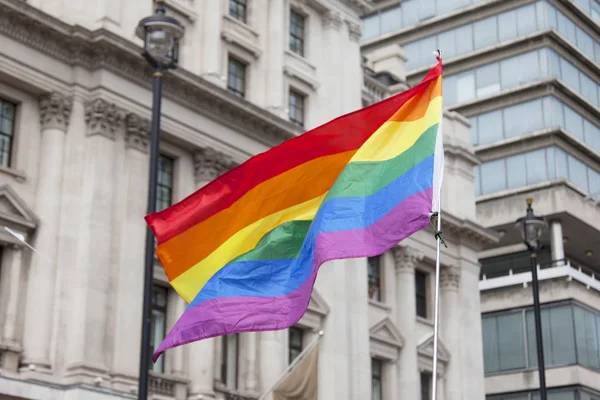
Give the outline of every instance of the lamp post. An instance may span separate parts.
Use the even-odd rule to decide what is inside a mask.
[[[147,214],[152,213],[156,211],[160,132],[160,121],[163,73],[167,70],[177,68],[178,42],[184,34],[184,28],[180,22],[173,18],[166,16],[164,0],[155,0],[155,13],[151,16],[145,18],[140,21],[136,30],[136,35],[145,42],[142,54],[155,71],[153,75],[153,100],[152,121],[150,139],[150,157]],[[146,400],[148,393],[148,382],[151,352],[150,335],[154,254],[154,238],[151,230],[147,227],[145,249],[144,294],[139,375],[138,400]]]
[[[517,219],[515,227],[520,233],[523,240],[530,252],[531,269],[532,277],[532,287],[534,302],[534,313],[539,377],[540,389],[540,400],[547,400],[546,384],[545,377],[545,368],[543,348],[541,316],[539,297],[539,289],[537,271],[537,255],[541,248],[540,241],[543,231],[547,224],[544,218],[534,215],[532,207],[533,200],[529,197],[526,201],[527,206],[526,215],[527,216]]]

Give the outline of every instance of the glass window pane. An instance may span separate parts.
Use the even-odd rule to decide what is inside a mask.
[[[545,153],[544,149],[540,149],[532,152],[526,153],[525,157],[526,159],[526,168],[527,184],[529,185],[537,183],[544,181],[548,179],[548,175],[546,170],[546,166]]]
[[[498,329],[499,357],[500,370],[507,370],[521,368],[525,368],[524,328],[523,330],[522,314],[520,312],[498,316],[498,326],[503,328]]]
[[[593,195],[600,194],[600,173],[596,172],[595,170],[589,169],[588,170],[589,192]]]
[[[419,20],[422,21],[430,18],[435,16],[436,9],[435,4],[435,0],[418,0],[419,10]]]
[[[525,155],[522,154],[513,156],[507,158],[507,172],[508,188],[513,188],[523,186],[527,184],[526,174],[522,173],[526,170],[526,159]]]
[[[551,148],[546,148],[545,153],[546,151],[546,162],[548,174],[548,179],[552,180],[556,179],[556,168],[555,151],[555,147],[549,147]]]
[[[502,140],[504,138],[503,131],[502,114],[502,110],[496,110],[479,116],[477,125],[480,130],[479,133],[479,144],[487,144]]]
[[[579,77],[579,71],[569,62],[563,58],[560,58],[561,78],[567,86],[576,92],[580,92]]]
[[[444,102],[445,102],[449,105],[456,104],[457,100],[456,80],[456,76],[450,76],[442,81],[442,86]]]
[[[550,70],[550,76],[552,76],[561,79],[562,74],[561,73],[560,58],[557,53],[552,50],[548,49],[543,50],[543,51],[546,55],[548,59]]]
[[[476,69],[476,77],[477,97],[481,97],[495,93],[500,92],[500,87],[499,64],[494,63]]]
[[[522,122],[524,118],[523,109],[521,105],[517,104],[506,108],[503,111],[503,115],[505,136],[509,138],[512,137],[516,137],[520,136],[523,132],[523,126]]]
[[[505,12],[498,16],[499,40],[500,42],[509,40],[513,39],[517,37],[517,12],[514,10]]]
[[[594,150],[600,154],[600,128],[586,119],[584,119],[584,134],[585,142]]]
[[[492,316],[482,318],[483,347],[484,359],[484,367],[485,373],[487,373],[499,371],[499,360],[498,339],[497,318]]]
[[[583,118],[568,106],[564,106],[565,127],[568,132],[576,137],[582,141],[584,140],[583,123]]]
[[[527,35],[527,34],[535,32],[537,28],[536,26],[535,3],[527,6],[517,9],[517,16],[518,32],[519,36]]]
[[[569,180],[577,186],[587,192],[588,191],[587,180],[587,169],[584,163],[578,160],[574,156],[568,155],[569,176]]]
[[[542,110],[542,104],[541,100],[534,100],[522,104],[524,116],[523,123],[523,128],[525,133],[530,133],[539,130],[543,128],[543,123],[542,119],[543,115]]]
[[[506,181],[505,160],[502,159],[491,161],[481,164],[481,172],[482,194],[492,193],[506,189]]]
[[[473,27],[474,45],[476,50],[488,47],[498,42],[497,27],[497,18],[494,16],[473,23]]]
[[[383,34],[391,32],[400,28],[401,24],[401,10],[399,6],[395,6],[391,8],[383,11],[381,11],[381,33]]]
[[[443,56],[447,59],[454,57],[458,55],[456,51],[456,44],[457,40],[455,38],[455,30],[448,30],[450,31],[443,32],[438,35],[438,48],[443,49]]]
[[[594,42],[592,38],[584,31],[581,28],[577,27],[576,32],[577,42],[577,46],[582,52],[588,56],[593,59],[594,49]]]
[[[556,168],[557,178],[562,179],[568,179],[569,176],[568,161],[567,162],[568,157],[565,151],[559,148],[555,148]]]
[[[456,89],[457,103],[465,102],[471,100],[475,97],[475,81],[474,76],[472,71],[469,71],[456,75]]]
[[[380,21],[378,13],[373,15],[369,16],[362,19],[363,27],[362,40],[366,40],[377,37],[381,34],[380,31]]]
[[[403,27],[406,27],[415,24],[419,21],[418,6],[418,0],[409,0],[401,3],[402,17]]]
[[[573,319],[572,308],[569,304],[564,306],[554,307],[549,310],[550,321],[551,339],[550,347],[552,356],[549,362],[553,365],[564,365],[576,363],[575,350],[575,338],[573,326]]]
[[[478,122],[478,117],[473,117],[469,119],[469,120],[471,127],[470,131],[471,135],[471,144],[475,146],[479,144]]]
[[[467,25],[455,29],[456,53],[458,55],[463,55],[472,52],[474,48],[473,39],[473,29],[472,25]]]
[[[575,306],[573,311],[574,315],[575,331],[576,345],[577,357],[578,363],[584,366],[589,365],[589,357],[587,349],[586,314],[588,311],[580,307]]]
[[[576,40],[575,25],[573,21],[572,21],[563,14],[560,11],[557,16],[558,24],[558,31],[564,36],[565,36],[567,40],[576,45]]]
[[[598,85],[590,78],[586,75],[582,73],[579,74],[581,85],[581,95],[594,105],[598,107]]]

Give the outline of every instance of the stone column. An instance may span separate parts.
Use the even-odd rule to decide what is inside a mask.
[[[245,393],[258,394],[259,390],[258,383],[259,383],[257,359],[258,351],[258,332],[248,332],[241,335],[245,340],[244,356],[245,362],[245,374],[243,386]]]
[[[327,55],[324,63],[325,75],[323,78],[324,90],[327,96],[323,100],[326,109],[325,114],[319,116],[322,123],[343,114],[348,106],[344,100],[344,76],[340,72],[340,60],[344,60],[346,54],[343,53],[342,48],[345,44],[341,39],[341,33],[342,19],[340,15],[337,11],[328,11],[322,15],[323,33],[323,54]]]
[[[346,24],[348,31],[348,39],[343,47],[346,53],[344,57],[345,66],[342,70],[345,82],[357,82],[353,85],[344,85],[345,92],[343,96],[344,102],[344,112],[349,112],[362,108],[362,86],[363,79],[362,60],[362,56],[359,42],[362,32],[360,24],[346,20]]]
[[[201,15],[203,28],[202,31],[203,38],[201,48],[203,65],[201,75],[208,80],[217,85],[222,87],[226,86],[221,77],[225,71],[221,66],[222,55],[221,51],[222,47],[221,42],[221,29],[223,17],[223,12],[221,8],[223,1],[208,0],[204,0],[203,5],[203,11]]]
[[[56,261],[58,236],[65,141],[65,137],[72,107],[72,99],[56,93],[52,93],[40,98],[41,140],[35,204],[35,210],[41,221],[37,231],[35,245],[40,253],[33,253],[28,277],[24,329],[24,352],[23,363],[36,365],[38,371],[48,371],[50,367],[50,342],[54,313]],[[38,254],[43,254],[49,261]]]
[[[266,89],[267,97],[266,102],[268,110],[277,115],[285,118],[285,109],[287,106],[284,96],[284,81],[283,77],[284,53],[288,46],[287,40],[288,36],[285,31],[287,24],[286,15],[288,15],[284,7],[287,2],[282,0],[270,0],[268,7],[268,19],[267,23],[268,27],[266,54],[267,61],[266,65],[267,71]]]
[[[189,376],[191,380],[189,395],[191,399],[194,396],[202,395],[209,398],[214,398],[214,383],[215,343],[218,338],[211,338],[188,344]],[[211,148],[207,147],[197,151],[194,156],[195,182],[198,190],[216,178],[230,168],[231,162],[225,155]]]
[[[556,262],[564,260],[565,256],[563,238],[562,225],[560,221],[556,220],[551,221],[551,247],[552,261]]]
[[[143,305],[144,257],[146,226],[143,220],[147,210],[148,174],[148,152],[149,120],[142,118],[135,114],[128,114],[125,119],[125,153],[122,171],[118,179],[119,203],[116,204],[115,232],[117,236],[118,260],[114,279],[114,346],[112,350],[112,362],[113,380],[115,384],[131,385],[131,379],[136,379],[139,369],[140,338],[139,333]],[[128,386],[121,389],[127,390]]]
[[[402,246],[394,248],[394,252],[396,268],[396,304],[394,305],[397,318],[397,323],[405,340],[404,346],[400,352],[399,356],[398,367],[399,372],[398,381],[398,386],[404,394],[404,398],[409,399],[418,399],[420,395],[420,378],[418,368],[418,359],[416,329],[416,301],[415,278],[415,269],[419,262],[423,259],[423,255],[410,247]]]
[[[460,267],[451,265],[446,267],[441,267],[440,276],[441,304],[441,330],[440,335],[447,348],[450,353],[450,361],[447,367],[445,378],[445,400],[459,400],[463,398],[463,394],[461,390],[461,364],[460,337],[462,333],[460,326],[460,311],[458,295],[460,286],[461,274]]]
[[[271,388],[280,377],[287,366],[287,356],[286,341],[287,330],[269,331],[259,332],[259,356],[258,365],[259,363],[260,392],[266,391]],[[272,393],[267,398],[267,400],[272,400]]]
[[[66,359],[66,366],[70,376],[92,377],[105,374],[108,366],[106,343],[110,283],[113,225],[113,204],[116,175],[115,139],[123,117],[123,112],[114,105],[102,99],[95,99],[85,104],[85,120],[86,124],[85,157],[82,173],[82,198],[80,199],[82,218],[79,230],[78,255],[76,264],[74,265],[70,290],[72,304],[68,341],[69,350]]]

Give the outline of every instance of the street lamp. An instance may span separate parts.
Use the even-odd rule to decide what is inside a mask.
[[[537,255],[541,249],[540,240],[543,233],[543,229],[547,226],[546,220],[542,217],[534,215],[532,207],[533,200],[529,197],[526,201],[527,205],[526,216],[518,219],[516,222],[515,227],[520,233],[525,244],[530,252],[532,280],[532,286],[534,301],[534,312],[536,336],[537,353],[540,388],[540,400],[547,400],[545,373],[545,368],[542,335],[542,330],[537,269]]]
[[[136,30],[136,35],[145,42],[142,54],[155,70],[153,77],[153,99],[152,122],[150,138],[150,156],[147,214],[152,213],[156,211],[160,132],[160,121],[163,73],[167,70],[177,68],[178,42],[184,35],[184,28],[180,22],[173,18],[166,15],[164,0],[155,0],[155,13],[151,16],[145,18],[140,21]],[[153,273],[154,261],[154,238],[151,230],[147,227],[145,254],[144,287],[144,292],[140,360],[138,395],[138,400],[146,400],[148,392],[148,382],[151,352],[150,339]]]

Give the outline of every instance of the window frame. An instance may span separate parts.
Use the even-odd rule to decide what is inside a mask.
[[[290,8],[288,35],[288,47],[289,51],[302,57],[306,57],[306,25],[307,19],[306,15],[293,8]],[[301,30],[301,33],[296,31]]]
[[[288,117],[291,122],[303,128],[305,124],[306,108],[306,102],[307,96],[303,93],[297,90],[290,86],[288,93]],[[292,117],[292,109],[293,107],[297,112],[299,109],[301,118],[299,119]],[[292,98],[296,98],[296,103],[292,106]],[[299,99],[301,106],[298,108],[297,103]]]
[[[164,340],[166,333],[166,329],[168,314],[168,305],[169,289],[166,287],[155,282],[152,288],[152,301],[151,310],[150,333],[151,337],[150,344],[150,354],[153,354],[155,349],[153,343],[152,336],[155,331],[154,327],[155,327],[156,320],[154,314],[155,310],[163,315],[162,329],[160,341]],[[149,361],[149,370],[156,373],[164,373],[164,358],[161,357],[156,363]],[[156,305],[154,299],[154,294],[156,290],[163,292],[165,301],[163,306]]]
[[[375,382],[379,382],[379,399],[384,400],[384,382],[383,371],[385,363],[385,360],[375,357],[371,357],[371,394],[374,399],[374,395],[375,387]],[[375,369],[374,367],[376,364],[379,365],[379,374],[375,374]]]
[[[156,207],[156,211],[161,211],[166,208],[167,208],[173,204],[174,180],[175,162],[175,158],[161,153],[159,156],[158,175],[157,180],[157,195],[155,207]],[[166,189],[168,199],[161,198],[161,194],[164,192],[160,189]],[[169,178],[169,183],[166,183],[162,178],[165,173]],[[170,166],[170,171],[167,169],[163,169],[165,160]]]
[[[368,296],[369,300],[377,302],[384,302],[384,297],[382,291],[382,267],[383,255],[372,257],[367,257],[367,268],[368,290]],[[375,266],[371,267],[371,262],[375,262]],[[374,274],[370,273],[373,271],[377,272]],[[374,288],[374,291],[371,290]]]
[[[10,133],[0,130],[0,137],[7,139],[8,144],[8,148],[6,153],[0,150],[0,166],[6,168],[11,168],[13,160],[13,150],[15,135],[15,126],[17,122],[18,104],[5,98],[6,97],[0,97],[0,123],[4,118],[4,110],[5,104],[12,106],[12,119],[10,120],[11,126]],[[6,154],[6,161],[4,164],[4,154]]]
[[[239,97],[244,98],[246,97],[248,65],[248,63],[237,57],[229,53],[227,60],[227,91]],[[241,89],[232,85],[232,72],[236,79],[241,80]],[[241,75],[237,75],[236,71],[232,71],[232,65],[236,65],[241,67]]]
[[[304,329],[297,326],[293,326],[288,329],[288,364],[291,364],[300,354],[304,348]],[[299,347],[292,343],[292,336],[296,334],[299,335],[300,341]],[[294,357],[293,352],[298,352]]]
[[[415,269],[415,296],[416,306],[415,310],[416,316],[421,318],[428,319],[429,317],[429,312],[428,308],[429,304],[428,298],[429,289],[428,291],[429,272],[419,269]],[[423,277],[423,291],[421,294],[419,290],[418,279],[419,275]],[[420,314],[419,309],[419,300],[422,300],[423,304],[423,315]]]
[[[248,0],[229,0],[229,10],[228,15],[236,20],[245,24],[247,24],[248,14]],[[242,14],[233,14],[234,9],[236,13],[243,9]]]

